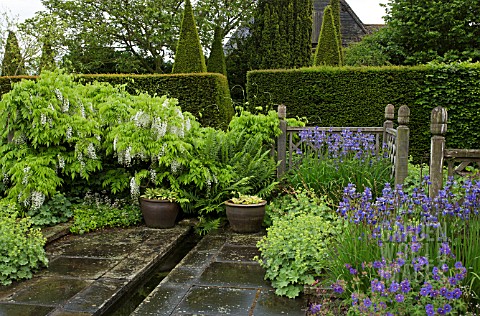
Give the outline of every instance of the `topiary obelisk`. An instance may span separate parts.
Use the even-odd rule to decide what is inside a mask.
[[[320,34],[318,43],[315,54],[314,61],[314,66],[320,66],[324,65],[329,66],[341,66],[341,56],[340,45],[334,24],[331,6],[329,5],[325,8],[324,12]]]
[[[181,26],[180,35],[175,55],[175,59],[172,73],[195,73],[206,72],[207,70],[203,53],[196,25],[192,7],[190,0],[186,0],[182,22]]]
[[[25,75],[25,65],[21,53],[17,38],[13,31],[9,31],[8,34],[7,41],[5,47],[5,51],[4,56],[1,67],[1,76],[8,76]]]

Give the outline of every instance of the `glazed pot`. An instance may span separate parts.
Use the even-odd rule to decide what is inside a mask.
[[[257,204],[235,204],[230,200],[225,202],[227,218],[233,231],[240,233],[256,233],[261,231],[264,217],[265,213],[265,206],[267,202],[263,201]]]
[[[178,203],[166,200],[148,199],[144,198],[140,198],[140,207],[147,227],[156,228],[170,228],[174,226],[177,217],[181,209]]]

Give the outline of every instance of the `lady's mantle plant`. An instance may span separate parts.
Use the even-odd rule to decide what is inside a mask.
[[[46,241],[39,229],[33,229],[29,220],[25,218],[18,220],[14,206],[3,202],[0,206],[0,285],[9,285],[13,280],[17,280],[31,278],[34,271],[42,266],[46,266],[48,262],[44,249],[44,246]]]

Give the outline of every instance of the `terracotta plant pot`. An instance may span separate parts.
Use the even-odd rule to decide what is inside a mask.
[[[256,204],[235,204],[230,201],[225,201],[227,218],[233,231],[240,233],[256,233],[261,231],[264,217],[265,213],[265,209],[266,201]]]
[[[177,217],[180,211],[180,207],[178,203],[165,200],[148,199],[144,198],[140,198],[140,207],[147,227],[156,228],[170,228],[174,226]]]

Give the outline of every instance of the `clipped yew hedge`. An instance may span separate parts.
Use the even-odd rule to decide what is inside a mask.
[[[195,115],[202,125],[226,129],[231,119],[234,114],[234,110],[226,77],[220,74],[206,73],[200,74],[144,75],[103,74],[87,75],[82,75],[77,78],[84,83],[96,81],[107,82],[113,85],[126,85],[126,89],[129,93],[134,94],[141,92],[145,92],[151,95],[167,95],[170,97],[177,98],[182,109]],[[0,77],[0,96],[10,91],[12,83],[25,79],[30,79],[34,80],[36,76],[22,76],[20,77]]]
[[[397,111],[399,106],[405,104],[409,106],[411,111],[410,124],[410,152],[416,162],[428,162],[430,143],[430,111],[437,106],[443,106],[448,110],[449,120],[447,139],[447,148],[480,148],[480,87],[480,64],[459,63],[450,65],[433,65],[409,67],[317,67],[287,70],[264,70],[252,71],[247,74],[247,92],[249,105],[252,109],[257,107],[272,108],[281,103],[286,104],[288,117],[306,117],[309,121],[308,125],[329,126],[382,126],[384,119],[384,109],[387,104],[395,104]]]

